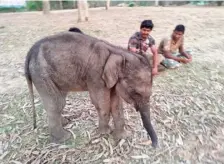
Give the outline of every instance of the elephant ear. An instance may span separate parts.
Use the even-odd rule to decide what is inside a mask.
[[[109,89],[113,87],[117,82],[119,77],[119,72],[121,69],[123,59],[122,56],[114,54],[111,54],[108,59],[105,65],[102,77],[104,81],[106,84],[107,88],[109,88]]]

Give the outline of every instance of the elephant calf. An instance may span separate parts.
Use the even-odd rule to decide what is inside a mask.
[[[122,105],[122,99],[135,106],[136,110],[140,112],[144,126],[151,138],[153,147],[157,147],[157,137],[150,120],[150,112],[148,104],[151,93],[152,84],[151,69],[147,59],[140,55],[130,52],[125,49],[113,45],[105,41],[83,34],[75,32],[65,32],[43,38],[34,44],[29,51],[25,63],[25,74],[31,96],[34,119],[34,129],[36,125],[33,90],[33,83],[41,98],[48,117],[48,125],[52,142],[58,142],[65,141],[70,137],[70,133],[63,128],[64,119],[61,115],[62,111],[65,106],[67,93],[73,91],[88,91],[92,102],[97,110],[99,118],[99,131],[103,134],[111,132],[108,123],[110,118],[110,114],[112,115],[115,128],[113,132],[117,139],[122,139],[125,135],[124,124],[124,117]]]

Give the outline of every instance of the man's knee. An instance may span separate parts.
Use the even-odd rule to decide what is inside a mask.
[[[148,53],[146,54],[145,55],[151,66],[153,65],[153,55]]]
[[[165,58],[162,54],[158,54],[158,59],[157,60],[159,65],[164,59],[165,61]]]

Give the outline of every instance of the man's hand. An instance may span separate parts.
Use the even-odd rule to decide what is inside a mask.
[[[134,48],[130,48],[130,51],[137,53],[141,52],[140,51],[139,49]]]
[[[191,59],[184,58],[180,58],[179,61],[185,64],[189,63],[190,61],[191,63]]]
[[[188,58],[189,62],[192,62],[192,56],[190,55],[188,55]]]
[[[183,46],[181,46],[179,51],[182,56],[185,56],[188,60],[188,62],[191,62],[192,60],[192,56],[186,52],[184,51]]]
[[[153,77],[154,75],[158,75],[158,68],[157,67],[153,67],[152,72]]]
[[[148,51],[146,50],[150,47],[145,43],[143,43],[142,49],[144,50],[142,51]]]
[[[188,61],[191,62],[192,62],[192,57],[188,58]]]

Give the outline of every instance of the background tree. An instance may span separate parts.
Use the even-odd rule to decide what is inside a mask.
[[[49,0],[43,0],[43,13],[45,14],[49,14],[50,12],[50,5]]]
[[[84,21],[84,17],[85,17],[85,21],[88,21],[89,17],[88,5],[87,0],[78,0],[78,22]]]
[[[110,6],[110,0],[107,0],[106,3],[106,10],[108,10]]]

